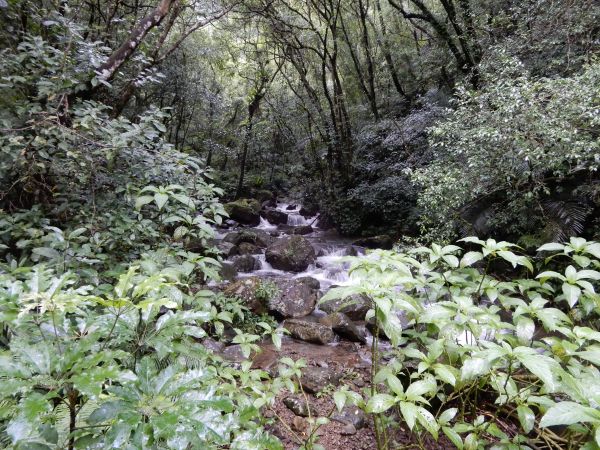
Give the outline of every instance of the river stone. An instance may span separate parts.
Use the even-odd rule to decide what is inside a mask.
[[[238,272],[235,268],[232,263],[223,262],[219,271],[219,275],[223,280],[232,281],[237,277]]]
[[[289,211],[294,210],[297,208],[297,205],[293,204],[291,204],[287,206],[286,209],[287,210]]]
[[[306,392],[316,394],[330,384],[336,386],[339,384],[342,374],[330,368],[314,367],[307,367],[302,370],[302,375],[300,380],[303,388]]]
[[[354,245],[371,249],[392,249],[394,241],[389,235],[380,235],[360,239],[353,242],[353,246]]]
[[[261,249],[257,246],[251,243],[245,242],[241,242],[238,247],[237,245],[237,250],[239,255],[250,255],[259,254],[261,253]]]
[[[221,356],[225,359],[232,362],[241,362],[250,359],[244,355],[241,348],[241,345],[235,344],[227,347],[221,352]]]
[[[231,257],[235,255],[239,254],[239,250],[237,246],[234,244],[230,242],[221,241],[217,246],[217,247],[222,254],[227,258]]]
[[[315,253],[314,249],[308,240],[300,236],[287,236],[278,239],[268,247],[265,254],[266,260],[276,269],[295,272],[301,272],[307,269],[310,264],[314,263],[315,259]]]
[[[283,322],[283,327],[287,329],[290,332],[291,336],[297,339],[318,344],[326,344],[332,342],[336,338],[331,328],[316,322],[304,319],[288,319]]]
[[[367,296],[360,294],[353,294],[353,295],[340,299],[334,299],[324,302],[319,305],[319,309],[329,314],[337,312],[343,313],[350,319],[359,321],[364,319],[368,311],[371,307],[371,302]]]
[[[229,233],[224,237],[223,242],[227,242],[231,243],[235,245],[239,245],[244,242],[250,243],[262,248],[266,248],[273,242],[273,238],[266,231],[257,229],[246,229]]]
[[[293,226],[288,232],[289,234],[296,235],[305,235],[313,233],[313,229],[311,225],[299,225],[297,226]]]
[[[261,212],[261,215],[270,223],[274,225],[287,224],[288,218],[288,214],[284,212],[274,209],[266,209]]]
[[[343,313],[332,313],[319,319],[319,322],[324,325],[332,328],[334,332],[335,332],[342,337],[354,342],[359,342],[366,343],[366,337],[363,331],[358,327]]]
[[[211,351],[214,353],[218,353],[222,352],[225,347],[225,345],[223,342],[217,341],[211,338],[206,338],[202,340],[202,344],[206,349]]]
[[[269,310],[277,316],[283,318],[294,318],[303,317],[311,314],[314,309],[320,294],[319,290],[320,286],[319,281],[311,277],[304,277],[296,279],[288,280],[277,283],[279,290],[269,301],[268,306]]]
[[[332,420],[348,425],[353,426],[357,430],[364,428],[367,424],[365,413],[359,408],[355,406],[345,406],[341,412],[337,412],[332,416]]]
[[[260,285],[261,281],[258,277],[250,277],[238,281],[227,286],[226,286],[222,293],[229,297],[237,297],[241,299],[244,305],[250,309],[253,312],[257,314],[261,314],[266,312],[266,308],[264,303],[256,297],[256,292]]]
[[[305,399],[298,396],[290,396],[283,399],[283,402],[287,408],[291,410],[296,416],[307,417],[309,416],[309,409]]]
[[[251,272],[257,270],[261,268],[261,264],[256,258],[251,255],[243,255],[234,257],[233,261],[233,265],[235,269],[239,272]]]
[[[254,226],[258,226],[260,223],[260,218],[259,213],[261,205],[256,200],[250,199],[240,199],[236,201],[224,204],[224,208],[231,218],[237,222],[245,225]]]

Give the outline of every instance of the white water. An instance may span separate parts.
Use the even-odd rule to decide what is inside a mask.
[[[306,218],[299,214],[300,205],[295,205],[294,209],[287,209],[290,203],[278,203],[276,209],[288,214],[287,226],[312,225],[315,232],[303,237],[309,240],[315,249],[315,253],[320,255],[305,271],[298,273],[284,271],[275,269],[266,261],[265,254],[253,255],[261,263],[261,269],[250,272],[237,274],[240,277],[259,276],[297,278],[309,276],[317,279],[320,283],[322,291],[326,291],[332,285],[347,285],[353,283],[348,274],[348,264],[340,262],[340,258],[347,255],[350,245],[349,241],[331,233],[319,230],[317,216]],[[261,217],[260,223],[256,228],[272,233],[277,231],[278,227]],[[217,239],[221,239],[228,233],[221,233],[217,230]],[[281,236],[285,235],[285,230],[280,230]]]

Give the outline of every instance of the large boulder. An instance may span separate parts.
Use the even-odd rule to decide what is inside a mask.
[[[260,212],[261,205],[258,201],[250,199],[240,199],[233,202],[227,203],[223,206],[228,214],[229,214],[230,218],[241,224],[253,226],[259,225],[260,221],[259,210]]]
[[[246,306],[253,312],[257,314],[261,314],[266,312],[266,306],[262,299],[258,298],[256,294],[261,285],[261,280],[257,277],[250,277],[238,281],[227,286],[223,291],[224,294],[229,297],[237,297],[241,299],[245,306]]]
[[[219,275],[223,280],[232,281],[237,277],[238,272],[235,268],[233,264],[229,263],[223,262],[219,271]]]
[[[328,314],[335,313],[344,313],[349,319],[359,321],[364,320],[367,313],[371,306],[371,302],[367,296],[359,294],[355,294],[344,298],[329,300],[320,304],[318,308]]]
[[[233,260],[233,267],[239,272],[251,272],[255,270],[260,270],[261,266],[260,262],[254,257],[252,255],[246,254],[247,255],[236,256]]]
[[[283,327],[287,329],[294,338],[308,342],[319,344],[325,344],[333,342],[335,338],[335,336],[331,328],[314,321],[303,319],[288,319],[283,322]]]
[[[307,269],[310,264],[314,263],[315,259],[315,253],[314,249],[308,240],[301,236],[294,236],[281,237],[268,247],[266,251],[266,260],[276,269],[295,272],[301,272]]]
[[[288,218],[288,214],[284,212],[274,209],[268,209],[261,211],[261,215],[271,224],[276,225],[287,224]]]
[[[286,280],[278,283],[278,292],[269,300],[268,305],[269,310],[277,316],[284,318],[295,318],[307,316],[313,311],[320,295],[320,284],[318,280],[310,277],[303,277],[298,279]]]
[[[388,235],[380,235],[359,239],[353,242],[353,245],[366,248],[373,249],[392,249],[394,242],[392,238]]]
[[[332,328],[335,333],[351,341],[366,343],[366,336],[364,330],[358,327],[343,313],[333,313],[319,319],[319,323]]]
[[[314,230],[311,225],[298,225],[294,226],[290,225],[281,225],[280,224],[279,229],[287,234],[296,235],[304,235],[312,233]]]
[[[234,244],[230,242],[222,241],[217,245],[218,250],[227,258],[238,254],[239,252],[238,247]]]
[[[223,242],[231,243],[238,246],[242,243],[248,243],[256,245],[257,247],[264,248],[268,247],[273,241],[273,239],[270,234],[263,230],[255,229],[246,229],[229,233],[224,237]]]
[[[254,244],[247,242],[241,242],[237,248],[237,252],[241,255],[251,255],[258,254],[262,253],[260,248]]]

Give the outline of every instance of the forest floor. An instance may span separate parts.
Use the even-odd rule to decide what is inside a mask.
[[[343,375],[339,384],[346,384],[351,391],[362,392],[370,389],[370,362],[366,359],[369,350],[366,346],[342,340],[336,345],[322,346],[286,338],[279,353],[270,345],[264,345],[262,354],[255,359],[255,366],[267,369],[271,368],[278,358],[289,357],[295,360],[301,358],[305,360],[308,368],[319,367]],[[373,421],[370,416],[364,417],[364,427],[357,428],[334,419],[337,413],[332,396],[336,386],[324,386],[323,390],[317,394],[295,394],[296,399],[307,398],[312,417],[329,417],[333,419],[318,429],[316,442],[327,450],[377,450]],[[290,392],[282,391],[272,408],[266,411],[266,416],[274,420],[269,430],[281,440],[286,450],[296,450],[308,436],[308,422],[306,418],[298,416],[284,404],[284,399],[290,396]],[[396,427],[397,432],[394,437],[390,449],[403,449],[420,448],[414,437],[404,426]],[[425,449],[455,449],[443,436],[436,442],[428,437],[423,444]]]

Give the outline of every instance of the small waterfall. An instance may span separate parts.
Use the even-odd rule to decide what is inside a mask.
[[[261,216],[260,219],[260,224],[255,228],[267,231],[273,231],[277,229],[277,226],[270,223],[268,220]]]
[[[290,212],[288,215],[287,225],[293,226],[297,226],[310,225],[314,218],[311,218],[307,219],[298,213]]]

